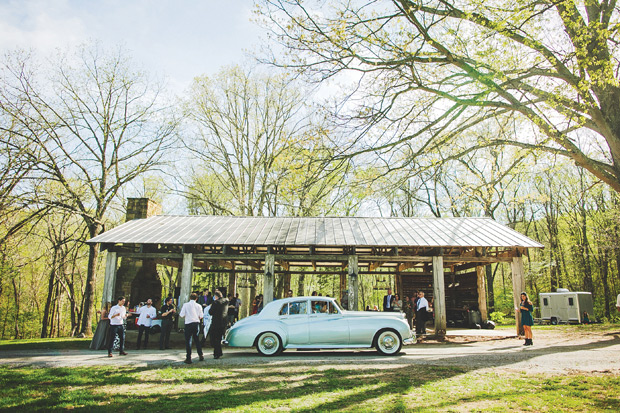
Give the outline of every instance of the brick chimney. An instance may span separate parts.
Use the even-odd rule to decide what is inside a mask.
[[[115,289],[115,297],[122,295],[127,297],[132,308],[140,302],[149,298],[153,299],[153,304],[157,306],[161,305],[162,284],[158,273],[155,261],[151,259],[142,259],[122,258],[117,273]],[[154,201],[148,198],[127,198],[126,222],[136,219],[144,219],[161,214],[162,210],[161,206]]]

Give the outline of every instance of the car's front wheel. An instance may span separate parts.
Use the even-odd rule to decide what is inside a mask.
[[[282,350],[282,342],[280,338],[276,333],[270,332],[265,332],[258,337],[256,346],[259,353],[264,356],[274,356],[279,354]]]
[[[383,355],[394,355],[400,352],[402,345],[402,341],[399,334],[395,331],[391,330],[384,330],[379,333],[376,340],[376,348],[379,353]]]

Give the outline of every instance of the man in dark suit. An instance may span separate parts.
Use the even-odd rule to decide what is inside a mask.
[[[388,289],[387,293],[388,294],[384,296],[383,303],[383,311],[394,311],[392,307],[392,299],[393,301],[394,297],[392,294],[392,290]]]
[[[228,300],[222,296],[222,294],[218,289],[214,293],[214,300],[209,311],[209,313],[212,317],[211,325],[208,334],[210,336],[211,344],[214,350],[214,358],[217,359],[221,358],[223,354],[222,349],[222,338],[225,332],[227,324],[228,306]]]

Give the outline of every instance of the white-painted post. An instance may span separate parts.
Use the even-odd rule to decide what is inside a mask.
[[[263,306],[270,302],[274,299],[275,273],[275,254],[266,254],[265,259],[264,273],[263,292]]]
[[[359,285],[358,278],[358,255],[349,255],[348,258],[348,310],[358,311],[358,289]]]
[[[106,262],[104,284],[102,298],[101,308],[103,309],[108,301],[114,305],[116,304],[115,299],[113,296],[114,292],[114,288],[116,279],[117,265],[117,253],[115,252],[107,251]]]
[[[178,305],[179,311],[185,303],[189,302],[189,298],[191,293],[192,280],[193,276],[193,253],[184,253],[183,258],[181,278],[181,287],[179,300]],[[184,318],[179,317],[179,325],[184,326]]]
[[[445,292],[444,270],[443,263],[443,256],[434,256],[432,260],[433,274],[433,298],[434,304],[433,308],[435,319],[435,334],[439,337],[444,337],[446,333],[446,325]]]
[[[486,287],[485,266],[476,266],[477,280],[478,302],[478,305],[481,316],[482,321],[484,322],[488,320],[488,315],[486,293]]]
[[[513,257],[511,265],[513,285],[513,298],[515,310],[515,315],[517,335],[520,337],[524,336],[525,333],[522,325],[520,312],[519,308],[520,300],[520,293],[525,290],[524,269],[523,263],[523,259],[521,256]]]

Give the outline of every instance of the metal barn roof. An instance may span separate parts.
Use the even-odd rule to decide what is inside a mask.
[[[542,248],[543,245],[489,218],[392,218],[330,217],[242,217],[220,216],[174,216],[160,215],[144,219],[138,219],[127,222],[88,241],[90,243],[123,244],[213,245],[260,246],[360,246],[385,247],[511,247]]]

